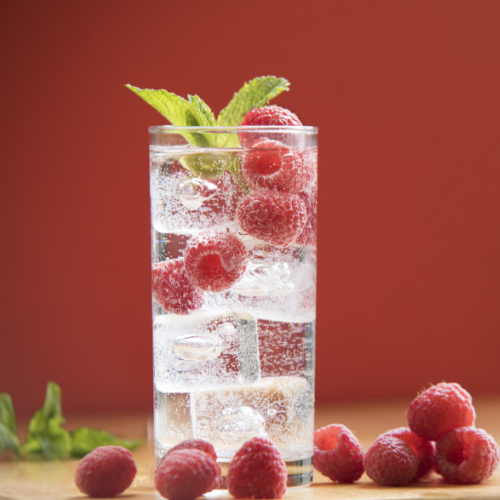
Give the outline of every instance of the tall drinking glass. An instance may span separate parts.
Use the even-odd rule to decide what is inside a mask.
[[[200,438],[214,444],[224,476],[231,458],[244,442],[254,436],[266,436],[279,449],[288,469],[288,486],[308,485],[312,480],[316,279],[317,154],[317,129],[313,127],[227,127],[217,128],[160,126],[150,128],[150,158],[155,418],[155,453],[157,461],[174,445],[185,439]]]

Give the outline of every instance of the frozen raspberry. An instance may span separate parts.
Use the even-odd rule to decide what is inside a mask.
[[[215,292],[227,290],[243,275],[248,259],[248,255],[245,245],[234,235],[227,231],[209,230],[198,235],[190,240],[185,252],[185,263],[186,273],[194,284],[204,290]]]
[[[136,474],[137,470],[132,453],[128,450],[120,446],[103,446],[95,449],[81,460],[76,470],[75,477],[75,483],[82,493],[86,494],[91,497],[113,497],[120,494],[128,488],[132,483]]]
[[[159,304],[168,312],[181,315],[189,314],[193,311],[202,307],[204,301],[202,292],[196,289],[191,283],[185,272],[184,259],[180,258],[179,259],[164,261],[154,265],[152,271],[152,287],[154,297]]]
[[[159,463],[155,471],[155,486],[159,493],[164,497],[170,500],[192,500],[212,490],[217,479],[218,475],[216,463],[209,454],[197,449],[181,449],[176,451],[166,454]]]
[[[456,484],[475,484],[490,477],[498,466],[500,459],[500,450],[494,439],[483,430],[470,426],[457,428],[444,435],[436,444],[436,470],[449,482]]]
[[[364,470],[363,466],[364,454],[363,450],[357,439],[351,431],[345,426],[338,424],[333,424],[315,431],[314,434],[314,467],[322,474],[339,483],[351,483],[360,478]]]
[[[262,437],[255,437],[245,442],[236,453],[229,467],[227,475],[228,492],[236,498],[251,498],[270,499],[281,498],[286,491],[287,475],[286,467],[279,452],[270,440]]]
[[[371,445],[366,454],[364,462],[364,467],[367,474],[373,481],[383,486],[403,486],[413,481],[418,469],[418,459],[411,446],[406,442],[398,438],[382,435]]]
[[[166,455],[179,450],[184,449],[197,449],[206,453],[212,457],[217,467],[218,475],[214,481],[213,488],[211,489],[216,489],[220,487],[223,481],[222,476],[221,468],[217,461],[217,456],[214,448],[212,444],[202,439],[190,439],[181,442],[169,449]]]
[[[302,126],[301,122],[295,114],[288,110],[275,105],[270,105],[260,108],[253,108],[247,113],[239,126],[276,126],[280,127],[287,126]],[[242,146],[248,148],[257,142],[267,137],[271,137],[276,140],[281,140],[288,143],[286,134],[279,134],[271,131],[267,133],[264,131],[260,132],[248,132],[240,131],[239,135]]]
[[[300,245],[312,247],[316,247],[317,231],[317,184],[313,183],[307,192],[298,193],[305,205],[307,214],[307,221],[301,234],[296,238],[296,243]]]
[[[276,141],[270,140],[262,140],[255,144],[250,151],[243,155],[240,164],[240,170],[243,180],[252,189],[273,189],[293,193],[297,193],[307,188],[313,180],[315,173],[315,167],[314,160],[310,153],[288,148]]]
[[[402,427],[387,432],[382,435],[401,439],[411,446],[418,459],[418,470],[413,480],[416,480],[424,476],[431,471],[435,462],[435,443],[419,437],[409,429],[404,427]]]
[[[307,221],[307,214],[304,202],[298,195],[273,191],[262,191],[246,196],[239,205],[237,211],[237,218],[243,230],[255,238],[277,246],[285,247],[292,243],[302,231]]]
[[[416,434],[421,437],[429,440],[436,441],[441,438],[444,434],[458,427],[473,425],[475,420],[475,411],[472,404],[472,399],[469,393],[456,383],[445,383],[443,382],[431,387],[423,392],[411,403],[407,412],[407,417],[410,429]]]

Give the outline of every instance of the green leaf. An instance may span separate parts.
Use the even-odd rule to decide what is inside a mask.
[[[177,127],[184,127],[203,126],[208,127],[215,125],[215,117],[207,104],[202,101],[198,96],[189,96],[189,101],[165,90],[142,89],[126,84],[125,86],[134,92],[164,116],[173,125]],[[218,138],[216,134],[210,134],[179,132],[193,145],[201,147],[216,147],[218,142]]]
[[[92,428],[83,427],[71,432],[70,431],[71,443],[71,455],[76,458],[80,458],[91,452],[97,447],[109,445],[122,446],[132,451],[133,451],[142,444],[143,439],[133,440],[118,439],[104,430]]]
[[[61,390],[59,386],[53,382],[49,382],[47,385],[46,395],[43,407],[35,412],[29,423],[28,429],[25,442],[21,447],[22,453],[29,459],[61,459],[69,457],[71,449],[71,441],[69,433],[60,426],[66,421],[62,416],[61,407]]]
[[[245,84],[234,96],[228,105],[219,114],[216,124],[220,126],[238,126],[247,112],[253,108],[259,108],[267,105],[269,101],[284,91],[289,91],[289,82],[283,78],[277,78],[273,76],[258,77]]]
[[[20,452],[20,444],[18,436],[14,410],[11,398],[8,393],[0,393],[0,453],[9,450],[13,450],[18,456]]]

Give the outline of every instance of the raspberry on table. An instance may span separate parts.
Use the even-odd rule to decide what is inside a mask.
[[[253,189],[271,189],[293,193],[297,193],[306,189],[311,183],[315,174],[315,166],[314,159],[310,153],[288,148],[275,140],[262,140],[253,145],[251,150],[247,152],[242,156],[240,164],[240,173],[247,186]]]
[[[280,127],[287,126],[303,126],[297,115],[286,109],[275,105],[269,105],[261,108],[254,108],[247,112],[239,126],[276,126]],[[242,146],[247,148],[258,142],[269,135],[264,132],[244,132],[240,131],[239,135]],[[271,136],[275,139],[281,139],[286,141],[286,134],[277,135],[274,131]]]
[[[316,247],[317,233],[317,183],[313,182],[308,191],[299,193],[298,194],[305,204],[307,216],[307,221],[302,232],[296,239],[296,243],[300,245],[312,247]]]
[[[339,483],[352,483],[361,477],[364,471],[363,463],[364,457],[364,452],[359,442],[353,433],[346,426],[339,424],[331,424],[314,432],[314,458],[313,465],[320,473]]]
[[[246,196],[239,205],[237,211],[237,218],[242,229],[255,238],[277,246],[285,247],[292,243],[302,231],[307,221],[307,211],[304,203],[298,195],[275,191],[260,191]]]
[[[365,455],[364,466],[367,475],[375,482],[383,486],[401,486],[411,483],[417,473],[418,467],[418,458],[410,445],[401,439],[389,436],[382,435],[372,444]]]
[[[388,436],[400,439],[409,444],[417,456],[418,460],[418,469],[413,481],[423,477],[431,471],[435,462],[435,444],[432,442],[425,439],[421,438],[411,431],[409,428],[401,427],[402,428],[393,429],[381,435],[384,436]]]
[[[483,430],[470,426],[465,426],[457,428],[446,434],[436,443],[436,471],[445,478],[448,482],[456,484],[476,484],[490,477],[498,466],[500,459],[500,448],[492,437]]]
[[[281,498],[286,491],[287,475],[286,466],[281,457],[280,453],[269,439],[262,437],[254,437],[244,443],[236,453],[229,466],[227,477],[228,492],[236,498],[249,498],[270,499]]]
[[[75,477],[75,483],[81,492],[91,497],[113,497],[120,494],[128,488],[132,483],[137,472],[136,464],[130,451],[120,446],[102,446],[95,449],[81,460],[76,470]]]
[[[214,448],[212,444],[202,439],[189,439],[180,442],[168,450],[166,454],[167,455],[173,452],[183,449],[196,449],[200,451],[204,452],[211,456],[215,462],[217,467],[218,475],[214,481],[213,488],[211,489],[216,489],[220,487],[223,481],[221,468],[217,460],[217,456]]]
[[[155,470],[155,485],[158,492],[164,497],[170,500],[192,500],[212,490],[217,482],[218,472],[215,461],[208,453],[195,449],[177,449],[179,450],[165,454]]]
[[[470,394],[457,383],[446,383],[442,382],[424,391],[411,403],[407,412],[407,417],[410,429],[421,438],[437,441],[445,434],[458,427],[473,425],[476,417]]]
[[[153,295],[156,301],[168,312],[181,315],[189,314],[193,311],[202,307],[204,300],[203,293],[194,286],[190,281],[185,271],[185,266],[184,259],[180,258],[179,259],[167,260],[154,265],[152,271],[152,285]]]
[[[243,274],[248,260],[248,253],[244,244],[233,234],[228,231],[214,230],[208,230],[190,239],[184,254],[186,273],[193,284],[203,290],[217,292],[227,290],[237,282]]]

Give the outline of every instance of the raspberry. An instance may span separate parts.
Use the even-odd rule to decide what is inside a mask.
[[[190,282],[188,277],[185,272],[184,259],[180,258],[178,259],[164,261],[154,265],[152,271],[152,278],[153,282],[152,287],[154,297],[159,304],[168,312],[181,315],[189,314],[193,311],[202,307],[204,301],[202,292],[196,289]]]
[[[270,140],[262,140],[252,146],[252,150],[243,155],[240,164],[240,170],[243,180],[250,188],[257,189],[262,188],[297,193],[307,188],[314,178],[315,170],[314,160],[308,152],[303,153],[298,150],[288,148],[276,141]]]
[[[76,470],[75,477],[75,483],[82,493],[89,495],[91,497],[113,497],[120,494],[128,488],[132,483],[136,474],[137,470],[132,453],[128,450],[120,446],[101,446],[85,456],[80,462]]]
[[[227,231],[209,230],[198,235],[190,240],[185,252],[185,262],[186,272],[193,283],[201,289],[214,292],[219,292],[229,289],[242,275],[245,269],[248,258],[246,247],[237,237]]]
[[[409,429],[404,427],[402,427],[387,432],[382,435],[397,438],[402,440],[409,444],[416,455],[418,459],[418,470],[413,480],[416,480],[426,475],[433,468],[435,461],[435,447],[434,443],[425,439],[419,437]]]
[[[193,500],[199,496],[212,490],[214,486],[214,482],[217,481],[218,474],[216,463],[209,454],[197,449],[182,449],[166,454],[159,463],[155,471],[155,486],[159,493],[164,497],[170,500]]]
[[[421,438],[436,441],[445,434],[458,427],[473,425],[475,420],[475,411],[472,405],[472,399],[469,393],[458,384],[454,383],[445,383],[443,382],[431,387],[423,392],[411,403],[407,412],[407,416],[410,429]]]
[[[239,205],[237,211],[237,218],[242,228],[250,235],[260,240],[279,246],[289,246],[302,231],[307,221],[307,214],[304,202],[298,195],[273,191],[263,191],[247,195]]]
[[[364,467],[367,474],[373,481],[383,486],[402,486],[411,482],[417,473],[418,467],[418,459],[411,446],[406,442],[398,438],[382,435],[371,445],[366,454],[364,462]]]
[[[360,478],[364,470],[363,466],[364,454],[363,450],[357,439],[351,431],[345,426],[338,424],[333,424],[314,431],[314,467],[322,474],[339,483],[351,483]]]
[[[296,243],[300,245],[312,247],[316,247],[317,231],[317,184],[313,183],[307,192],[298,193],[305,205],[307,214],[307,221],[301,234],[296,238]]]
[[[223,481],[222,476],[221,468],[217,461],[217,456],[214,448],[212,444],[202,439],[190,439],[181,442],[174,446],[168,450],[167,455],[173,452],[183,449],[196,449],[204,452],[211,456],[215,463],[217,468],[218,474],[214,482],[212,489],[216,489],[220,487]]]
[[[247,112],[240,125],[241,126],[276,126],[280,127],[287,126],[302,126],[301,122],[295,114],[288,110],[275,105],[269,105],[261,108],[254,108]],[[244,132],[240,131],[239,135],[242,146],[248,148],[260,140],[271,135],[274,139],[281,140],[286,139],[286,134],[280,134],[270,131],[269,134],[265,132]]]
[[[456,484],[475,484],[490,477],[498,466],[500,459],[500,450],[494,439],[483,430],[470,426],[455,429],[443,436],[436,444],[436,469],[448,482]]]
[[[227,475],[228,492],[236,498],[257,498],[268,499],[281,498],[286,491],[287,473],[286,467],[279,452],[270,440],[262,437],[255,437],[245,442],[236,453],[229,467]]]

